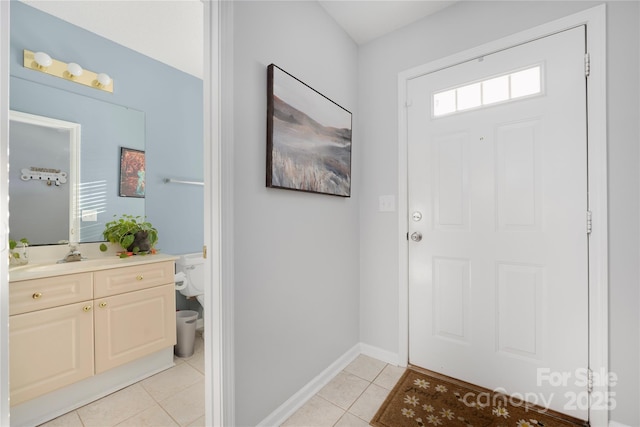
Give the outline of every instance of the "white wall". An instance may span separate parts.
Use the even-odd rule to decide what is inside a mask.
[[[362,342],[393,352],[398,352],[398,258],[397,214],[377,213],[378,195],[397,193],[398,184],[397,153],[397,77],[399,72],[597,5],[602,2],[492,2],[475,1],[459,3],[434,15],[359,48],[358,103],[360,141],[367,141],[360,155],[362,180],[360,226],[360,336]],[[638,335],[640,304],[638,260],[640,256],[639,233],[639,209],[640,178],[638,172],[638,123],[639,25],[638,2],[607,2],[609,143],[609,220],[610,283],[610,369],[621,378],[613,390],[616,394],[617,407],[611,418],[629,425],[640,425],[640,415],[637,403],[640,399],[639,372],[640,349]]]
[[[639,253],[638,241],[640,212],[638,195],[639,189],[639,137],[637,124],[640,113],[638,76],[640,72],[638,50],[639,36],[638,2],[614,2],[608,2],[608,38],[607,42],[608,56],[608,120],[609,212],[609,260],[610,292],[609,296],[610,318],[610,370],[620,377],[618,384],[611,390],[616,393],[617,409],[612,412],[611,419],[631,426],[640,426],[640,365],[640,344],[637,332],[640,324]]]
[[[236,1],[233,11],[234,139],[222,144],[233,144],[234,168],[234,265],[235,378],[236,426],[249,426],[258,423],[359,341],[359,214],[361,139],[355,132],[353,141],[352,198],[345,198],[265,188],[267,65],[274,63],[353,113],[356,123],[357,89],[357,47],[316,2]]]

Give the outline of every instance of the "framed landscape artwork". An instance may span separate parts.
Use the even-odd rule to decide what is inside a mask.
[[[275,65],[271,64],[268,68],[267,139],[267,158],[266,181],[267,187],[278,188],[346,197],[351,196],[351,168],[352,116],[350,112]]]
[[[120,175],[119,196],[124,197],[132,197],[145,198],[145,153],[144,151],[121,147],[120,160]]]

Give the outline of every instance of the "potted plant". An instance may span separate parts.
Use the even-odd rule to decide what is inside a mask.
[[[14,239],[9,239],[9,265],[23,265],[28,263],[27,246],[28,248],[29,243],[26,238],[23,238],[18,241],[12,240]]]
[[[113,220],[105,224],[103,235],[107,241],[120,245],[125,251],[122,255],[155,253],[155,245],[158,239],[158,235],[157,231],[150,222],[146,221],[146,217],[123,214],[119,219],[115,214]],[[106,251],[106,245],[102,245],[101,250]]]

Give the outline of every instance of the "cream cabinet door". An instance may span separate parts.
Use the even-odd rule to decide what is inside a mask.
[[[165,348],[175,345],[176,335],[175,306],[175,288],[174,283],[156,287],[103,298],[95,300],[95,369],[97,374]]]
[[[9,321],[10,329],[10,393],[12,406],[63,387],[93,375],[93,301],[87,301],[39,311],[11,316]]]

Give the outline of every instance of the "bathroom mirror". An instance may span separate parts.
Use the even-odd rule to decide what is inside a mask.
[[[11,166],[9,172],[9,205],[11,214],[9,218],[10,238],[17,241],[25,238],[33,245],[64,243],[77,240],[79,228],[79,220],[77,212],[80,141],[81,128],[79,124],[10,110],[10,120],[9,133]]]
[[[29,163],[29,159],[20,159],[16,153],[20,153],[20,142],[10,135],[10,217],[9,222],[11,239],[18,240],[26,236],[31,245],[49,245],[67,241],[82,243],[104,241],[102,234],[105,223],[124,213],[136,216],[145,216],[145,198],[121,197],[119,191],[120,169],[120,154],[123,147],[141,151],[145,151],[145,114],[140,111],[61,89],[18,78],[12,76],[10,82],[11,88],[10,101],[12,110],[40,117],[43,122],[57,123],[66,122],[76,123],[81,129],[81,140],[72,147],[69,142],[66,152],[67,162],[76,166],[75,185],[63,184],[54,189],[44,183],[22,182],[18,174],[21,169],[33,167],[59,169],[63,170],[65,166],[58,167]],[[48,197],[55,193],[42,190],[55,190],[69,201],[67,210],[45,208],[35,212],[33,207],[15,212],[21,192],[15,184],[32,184],[43,184],[40,188]],[[52,136],[43,136],[40,142],[32,141],[34,151],[43,152],[52,148]],[[53,126],[52,132],[61,132]],[[61,151],[51,156],[65,153]],[[57,234],[51,235],[54,228]],[[14,128],[13,117],[11,123]]]

